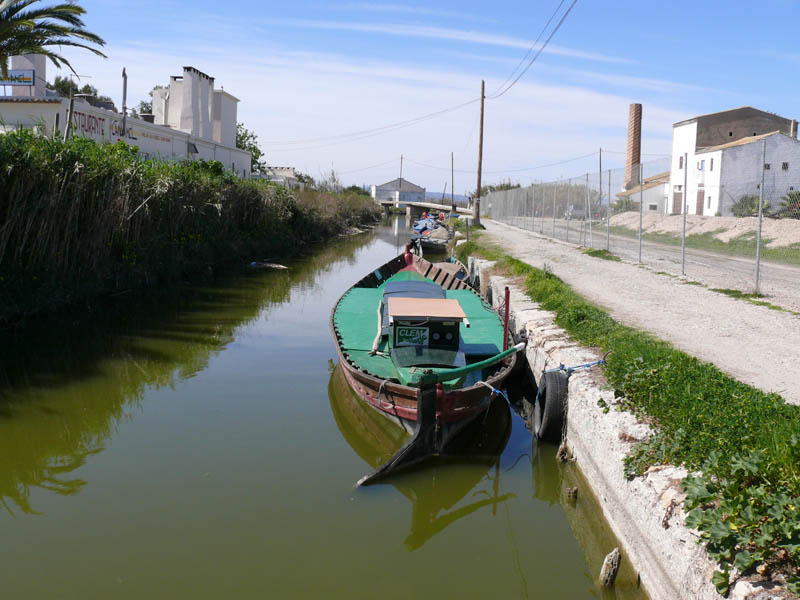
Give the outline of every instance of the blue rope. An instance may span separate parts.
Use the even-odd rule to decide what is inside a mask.
[[[562,363],[557,368],[543,371],[547,373],[562,371],[566,373],[568,378],[573,372],[584,369],[588,369],[594,366],[606,364],[606,358],[610,352],[610,351],[604,355],[602,359],[592,362],[570,367],[565,367]]]
[[[508,403],[509,400],[507,392],[499,389],[495,388],[486,382],[481,380],[480,384],[488,387],[491,391],[491,397],[498,395],[502,396]]]

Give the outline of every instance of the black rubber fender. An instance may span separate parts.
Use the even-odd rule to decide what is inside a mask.
[[[540,380],[536,403],[534,409],[534,431],[537,438],[546,441],[554,443],[560,443],[566,422],[568,387],[568,377],[564,371],[545,372]]]

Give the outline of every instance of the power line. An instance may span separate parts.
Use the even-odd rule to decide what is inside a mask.
[[[522,172],[542,169],[561,165],[595,156],[599,153],[595,151],[591,153],[553,163],[522,168],[499,170],[488,170],[483,172],[487,174],[498,174]],[[450,171],[450,167],[442,167],[421,162],[405,157],[407,161],[417,165],[438,170]],[[455,172],[472,174],[476,169],[469,170],[459,169],[455,169]]]
[[[296,140],[271,140],[261,141],[262,145],[271,146],[270,151],[306,150],[326,147],[349,141],[356,141],[411,126],[470,105],[481,99],[477,98],[463,103],[411,119],[394,123],[379,127],[343,134]],[[485,98],[496,99],[505,94],[527,71],[538,58],[561,26],[578,0],[574,0],[544,43],[533,57],[510,84],[500,91],[528,57],[561,8],[565,0],[561,0],[534,43],[514,70],[498,88],[494,94]],[[305,144],[314,144],[309,147]]]
[[[495,99],[500,97],[513,87],[538,58],[549,43],[555,34],[559,29],[577,2],[577,0],[573,0],[573,1],[556,26],[550,34],[547,39],[537,52],[531,59],[525,67],[507,87],[500,92],[489,97],[489,99]]]
[[[290,146],[321,142],[334,142],[325,144],[311,146],[300,148],[269,148],[273,151],[280,151],[290,149],[310,149],[334,145],[346,141],[352,141],[366,138],[414,125],[444,114],[463,108],[479,101],[479,98],[475,98],[466,102],[415,118],[371,129],[363,130],[346,134],[340,134],[316,138],[309,138],[304,140],[286,141],[282,141],[272,140],[261,143],[266,144],[280,146]]]
[[[394,158],[378,164],[366,167],[359,168],[342,171],[338,171],[337,174],[340,175],[348,174],[362,171],[369,170],[392,164],[397,162],[397,158]]]
[[[545,25],[540,32],[536,39],[526,53],[515,67],[514,69],[507,77],[497,88],[491,97],[498,93],[500,89],[508,83],[528,57],[539,42],[542,36],[549,26],[554,18],[561,8],[565,1],[566,0],[561,0]]]

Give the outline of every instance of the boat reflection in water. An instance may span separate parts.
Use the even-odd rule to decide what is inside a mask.
[[[490,405],[484,419],[478,419],[462,432],[454,442],[448,445],[448,456],[432,458],[414,470],[397,473],[386,480],[412,502],[411,531],[404,543],[408,550],[414,550],[455,521],[489,505],[494,512],[499,504],[515,496],[511,493],[499,494],[497,475],[487,477],[489,469],[499,469],[499,460],[511,433],[511,413],[504,399],[498,398]],[[400,425],[390,421],[360,400],[347,383],[341,366],[337,364],[332,370],[329,386],[329,397],[334,418],[344,438],[353,449],[373,469],[386,461],[407,441],[410,433]],[[456,509],[450,510],[482,482],[488,483],[472,493],[470,498],[479,498]]]

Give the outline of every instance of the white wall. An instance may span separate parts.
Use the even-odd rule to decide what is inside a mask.
[[[673,191],[683,191],[683,204],[689,203],[689,210],[693,211],[693,199],[697,189],[696,184],[693,180],[693,173],[696,169],[688,169],[688,196],[687,190],[683,190],[684,183],[685,165],[680,169],[680,162],[685,153],[689,155],[686,162],[690,165],[695,165],[695,149],[697,129],[697,122],[693,122],[678,126],[673,128],[672,156],[670,174],[670,187],[669,198],[665,208],[666,214],[671,214],[673,210]]]
[[[722,151],[721,189],[722,205],[720,211],[724,217],[731,215],[731,205],[743,195],[758,195],[760,191],[762,142],[758,140],[751,143],[727,148]],[[781,134],[766,137],[766,163],[770,165],[770,169],[764,172],[764,198],[770,202],[772,209],[779,208],[781,198],[787,191],[800,191],[800,142]],[[784,162],[788,163],[786,171],[782,167]]]
[[[81,100],[75,100],[73,113],[74,135],[80,135],[102,142],[115,142],[122,139],[128,144],[138,147],[140,152],[149,157],[177,160],[194,159],[219,160],[227,170],[234,170],[239,176],[248,176],[250,172],[251,154],[243,150],[194,137],[185,132],[130,117],[126,121],[127,135],[123,136],[121,114],[93,106]],[[51,134],[58,113],[59,134],[63,135],[69,107],[69,100],[63,99],[59,102],[0,102],[0,123],[5,123],[5,129],[15,129],[19,126],[29,128],[43,124],[42,133]],[[189,154],[188,142],[195,143],[199,154]]]
[[[224,145],[235,146],[236,142],[237,107],[238,99],[223,90],[215,90],[213,100],[213,122],[214,126],[213,137],[215,141]]]
[[[699,214],[706,216],[714,216],[719,211],[720,193],[720,178],[722,171],[722,162],[723,150],[697,153],[695,161],[690,167],[689,176],[695,183],[692,194],[689,198],[689,209],[688,214]],[[701,189],[704,194],[703,207],[701,212],[697,213],[697,195]]]

